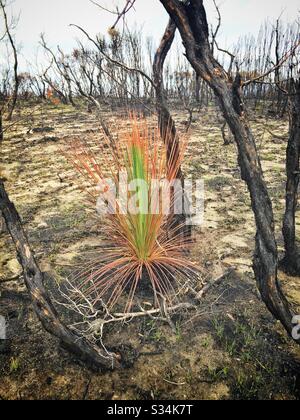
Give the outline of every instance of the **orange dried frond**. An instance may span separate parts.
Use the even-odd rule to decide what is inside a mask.
[[[108,246],[95,261],[91,262],[73,278],[86,297],[93,298],[93,303],[104,301],[108,307],[114,306],[125,292],[128,296],[126,310],[130,310],[137,289],[142,279],[147,278],[152,287],[155,300],[161,295],[170,301],[175,294],[176,279],[195,275],[195,265],[184,257],[183,253],[191,243],[179,235],[180,227],[170,229],[168,218],[163,212],[161,197],[154,194],[155,182],[164,179],[175,180],[182,162],[186,141],[168,144],[168,140],[162,141],[157,126],[151,127],[147,120],[132,113],[129,116],[129,126],[124,130],[119,131],[117,141],[113,146],[107,137],[97,142],[88,142],[75,141],[63,151],[76,170],[88,181],[90,194],[97,200],[97,186],[101,185],[105,187],[106,199],[109,205],[116,209],[116,213],[107,215],[102,232],[106,238]],[[129,181],[139,179],[146,183],[148,192],[137,192],[138,201],[147,207],[147,212],[136,214],[121,211],[124,205],[113,194],[106,180],[113,179],[117,191],[120,187],[119,171],[125,171]],[[126,191],[127,199],[132,199],[132,192]],[[153,208],[157,209],[156,214],[152,212]]]

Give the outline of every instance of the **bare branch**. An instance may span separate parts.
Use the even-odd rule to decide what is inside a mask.
[[[136,1],[137,0],[126,0],[126,3],[124,9],[120,12],[116,12],[118,13],[118,17],[116,21],[112,27],[111,28],[111,29],[115,29],[121,19],[124,18],[127,13],[133,8]]]
[[[247,81],[242,83],[243,87],[247,86],[252,83],[259,81],[265,78],[280,68],[297,50],[300,45],[300,39],[284,56],[280,59],[278,63],[266,72],[265,73]]]
[[[97,2],[93,0],[90,0],[91,3],[98,7],[102,10],[112,14],[114,15],[118,15],[118,12],[116,11],[111,10],[101,5]]]
[[[137,0],[126,0],[126,2],[124,8],[120,10],[117,6],[116,10],[107,9],[109,8],[103,6],[96,1],[94,0],[90,0],[90,2],[102,10],[111,14],[117,16],[117,18],[115,22],[109,29],[114,30],[122,18],[124,18],[127,13],[133,8],[136,1]]]
[[[107,55],[97,42],[92,38],[90,36],[83,28],[75,24],[71,24],[70,26],[75,27],[81,31],[87,38],[89,41],[93,43],[106,60],[115,65],[129,72],[133,72],[138,73],[143,77],[150,82],[153,87],[155,87],[154,83],[150,76],[145,73],[145,72],[141,70],[136,68],[128,67],[127,65],[116,60]]]
[[[6,4],[4,0],[0,0],[0,7],[2,11],[4,19],[5,30],[11,47],[13,52],[14,60],[14,89],[11,103],[7,119],[9,122],[12,118],[13,114],[17,101],[19,86],[20,85],[18,75],[18,56],[16,47],[13,38],[6,11]]]
[[[215,46],[217,36],[221,27],[222,21],[222,19],[220,9],[218,5],[217,4],[216,0],[213,0],[214,5],[217,12],[218,20],[217,27],[216,25],[215,31],[212,31],[212,45],[211,43],[212,52],[214,52],[214,44]]]

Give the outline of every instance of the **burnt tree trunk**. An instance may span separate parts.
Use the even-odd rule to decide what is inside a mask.
[[[300,176],[300,165],[299,161],[300,155],[300,81],[291,80],[290,105],[290,130],[286,158],[286,170],[287,174],[286,195],[286,207],[283,225],[283,233],[285,245],[285,256],[283,261],[283,265],[287,272],[294,275],[300,275],[300,251],[297,245],[296,238],[296,229],[295,220],[298,201],[298,191]]]
[[[160,0],[179,30],[186,50],[186,56],[196,72],[211,88],[219,100],[224,117],[234,136],[238,149],[238,159],[243,179],[247,184],[251,197],[252,208],[255,216],[257,230],[256,237],[256,249],[254,259],[254,269],[259,289],[263,300],[271,312],[283,325],[289,334],[292,335],[293,326],[292,322],[293,314],[288,303],[281,290],[278,279],[278,252],[275,237],[275,229],[272,205],[264,179],[262,169],[253,134],[249,126],[242,97],[242,84],[240,75],[233,81],[220,64],[215,59],[211,51],[209,40],[209,29],[205,9],[203,5],[203,0],[191,0],[184,2],[176,0]]]
[[[74,333],[61,322],[55,309],[44,287],[44,280],[43,275],[36,261],[23,228],[20,218],[14,204],[10,201],[3,183],[0,179],[0,209],[6,222],[7,228],[14,242],[20,263],[23,269],[24,280],[35,311],[45,330],[59,339],[65,348],[96,369],[103,368],[111,369],[120,365],[114,354],[101,353],[100,349]]]
[[[170,50],[175,37],[176,27],[175,23],[170,19],[160,44],[155,54],[153,66],[153,78],[156,96],[156,105],[158,116],[159,126],[161,135],[165,142],[166,142],[168,158],[170,158],[174,145],[178,157],[179,155],[179,140],[177,135],[175,123],[168,108],[167,99],[165,94],[163,76],[163,70],[165,61]],[[180,171],[180,177],[182,176],[181,169]]]
[[[3,134],[3,123],[2,110],[0,106],[0,143],[2,142],[4,137]]]
[[[13,113],[15,109],[18,97],[18,93],[20,84],[20,81],[18,75],[18,55],[16,46],[12,35],[10,26],[8,21],[8,17],[6,11],[6,3],[0,0],[0,6],[3,14],[4,20],[4,24],[9,43],[13,52],[14,62],[13,70],[14,78],[14,87],[12,95],[11,103],[10,104],[9,103],[7,120],[10,121],[12,120]]]
[[[176,24],[170,19],[155,55],[153,66],[153,79],[156,96],[156,106],[161,137],[165,142],[167,149],[167,160],[179,158],[180,150],[179,138],[177,133],[176,126],[168,107],[164,86],[163,74],[164,64],[174,40],[176,31]],[[185,225],[186,221],[186,204],[187,198],[183,198],[183,214],[172,216],[171,226],[182,226],[181,233],[186,237],[191,237],[191,230],[190,226]],[[184,176],[180,167],[179,169],[177,178],[181,180],[183,192],[184,190]]]
[[[196,74],[195,77],[195,99],[197,104],[200,105],[201,105],[200,93],[201,91],[201,84],[199,75]]]

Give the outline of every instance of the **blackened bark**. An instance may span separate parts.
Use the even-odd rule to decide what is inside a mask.
[[[232,143],[230,138],[228,136],[227,138],[226,132],[226,128],[227,124],[228,123],[224,122],[221,127],[221,131],[223,140],[224,142],[224,146],[227,146],[231,144]]]
[[[195,99],[197,104],[200,105],[201,105],[200,94],[201,90],[201,86],[199,74],[198,76],[196,73],[195,78]]]
[[[0,106],[0,108],[0,144],[3,140],[3,125],[2,110]]]
[[[14,204],[10,201],[3,183],[0,179],[0,209],[6,222],[7,228],[14,242],[19,260],[23,268],[25,283],[35,311],[45,330],[59,339],[66,349],[79,357],[93,367],[97,369],[104,368],[109,369],[120,366],[114,355],[102,354],[98,348],[84,339],[78,336],[69,329],[60,321],[57,313],[44,287],[44,280],[43,275],[36,261],[29,244],[19,216]]]
[[[175,123],[168,108],[167,100],[164,89],[163,74],[164,63],[170,50],[175,37],[176,27],[175,23],[170,19],[160,44],[155,54],[153,66],[153,79],[155,87],[156,97],[156,103],[160,132],[162,137],[166,143],[167,147],[168,157],[170,157],[174,146],[177,151],[177,156],[179,153],[179,140],[177,135]]]
[[[290,99],[290,130],[286,156],[286,170],[287,174],[286,195],[286,207],[283,225],[283,233],[285,245],[285,257],[283,261],[283,265],[286,271],[293,275],[300,275],[300,251],[297,245],[296,238],[296,229],[295,220],[298,201],[298,191],[300,176],[300,166],[299,162],[300,154],[300,81],[291,80]]]
[[[238,75],[233,82],[223,68],[215,59],[212,54],[209,41],[209,30],[203,0],[191,0],[184,2],[176,0],[160,0],[179,30],[186,50],[186,56],[196,72],[211,88],[219,100],[224,117],[234,136],[238,149],[238,158],[243,178],[246,182],[251,196],[252,207],[255,217],[257,230],[256,239],[256,249],[254,259],[254,269],[259,289],[263,300],[273,315],[280,321],[291,336],[293,328],[292,320],[293,316],[289,305],[280,288],[278,278],[278,254],[276,240],[272,205],[264,179],[262,169],[253,134],[249,126],[242,98],[241,79]]]
[[[177,133],[176,126],[168,107],[164,86],[163,75],[164,64],[174,40],[176,31],[176,24],[170,19],[155,55],[153,66],[153,79],[156,96],[156,106],[158,117],[159,127],[161,136],[165,143],[167,148],[167,158],[169,163],[173,159],[179,158],[180,154],[180,149],[179,138]],[[183,197],[183,215],[172,216],[171,226],[182,226],[182,235],[186,237],[191,237],[191,230],[190,226],[185,226],[186,219],[185,206],[187,199]],[[177,177],[181,180],[183,192],[184,190],[184,177],[180,166]]]

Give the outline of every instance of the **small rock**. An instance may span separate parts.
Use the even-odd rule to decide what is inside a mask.
[[[46,222],[42,222],[36,227],[39,229],[48,228],[49,227],[47,223]]]
[[[8,270],[15,276],[23,274],[22,273],[22,268],[17,259],[13,259],[9,261],[8,260],[7,266]]]
[[[42,261],[41,263],[40,261],[40,267],[43,273],[49,273],[53,271],[53,270],[50,264],[49,263],[49,262]]]

